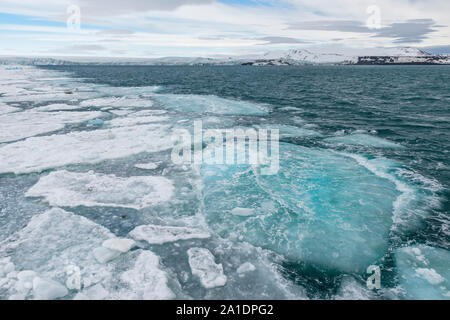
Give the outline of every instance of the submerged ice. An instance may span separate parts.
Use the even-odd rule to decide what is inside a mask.
[[[450,300],[450,251],[440,248],[435,248],[424,245],[413,246],[400,248],[395,251],[396,262],[399,273],[399,282],[401,286],[405,291],[406,298],[410,299],[429,300],[427,299]]]
[[[227,99],[221,98],[216,96],[188,95],[177,95],[170,94],[166,95],[155,95],[154,98],[166,108],[180,112],[193,113],[197,113],[201,114],[206,113],[229,115],[262,115],[267,114],[266,108],[256,104],[249,102]]]
[[[226,166],[202,165],[205,208],[208,222],[213,229],[223,236],[274,250],[297,262],[304,262],[319,265],[325,268],[347,272],[361,272],[384,255],[388,247],[388,236],[393,223],[393,205],[400,193],[391,181],[375,174],[351,158],[325,150],[307,148],[290,144],[280,143],[280,172],[276,175],[259,175],[257,169],[246,166]]]

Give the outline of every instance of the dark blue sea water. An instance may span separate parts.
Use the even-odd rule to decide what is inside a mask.
[[[60,73],[69,79],[51,80],[56,84],[74,92],[75,97],[67,104],[80,106],[91,112],[99,111],[102,125],[71,124],[56,132],[57,136],[45,143],[38,139],[0,144],[0,158],[12,150],[18,150],[17,171],[10,161],[0,177],[0,188],[5,196],[2,207],[5,234],[0,241],[26,225],[30,218],[29,207],[38,212],[56,205],[96,223],[120,237],[130,237],[132,229],[145,224],[189,227],[202,226],[210,232],[210,238],[179,241],[164,241],[160,244],[139,242],[140,250],[150,250],[160,257],[160,263],[168,275],[168,284],[176,298],[217,299],[225,298],[328,299],[450,299],[450,68],[446,66],[315,66],[293,67],[209,66],[60,66],[43,68],[44,71]],[[154,119],[171,130],[156,126],[148,130],[166,137],[169,147],[172,129],[183,128],[191,130],[196,120],[202,120],[204,128],[267,128],[280,130],[280,170],[275,175],[263,175],[249,165],[218,165],[204,164],[187,168],[170,162],[170,150],[140,150],[138,140],[147,143],[146,137],[128,134],[141,125],[133,114],[163,110],[162,117]],[[172,181],[175,191],[169,202],[151,206],[135,207],[142,197],[139,187],[132,185],[119,196],[113,192],[105,205],[91,205],[59,195],[51,203],[52,183],[61,186],[59,178],[46,185],[40,185],[40,196],[24,197],[27,190],[48,175],[61,170],[89,174],[112,174],[119,177],[150,176],[164,177]],[[193,247],[207,248],[227,279],[225,286],[214,274],[219,271],[206,262],[204,278],[216,284],[208,287],[195,272]],[[67,158],[51,157],[48,165],[36,153],[40,148],[51,154],[63,148],[47,146],[74,143],[66,147]],[[371,265],[381,269],[381,286],[373,289],[365,283],[372,273],[366,269]],[[74,195],[83,194],[88,197],[106,185],[95,185],[85,191],[78,180],[72,180]],[[61,101],[48,99],[46,101],[18,102],[19,107],[32,109]],[[97,132],[109,132],[108,148],[92,155],[89,143],[95,148],[103,147],[103,139]],[[132,258],[123,254],[115,268],[126,271]],[[111,280],[113,285],[102,284],[113,296],[125,284]],[[79,142],[63,140],[71,132],[87,133]],[[145,170],[137,168],[135,163],[157,163],[155,169]],[[22,223],[20,228],[7,223],[13,220]],[[21,153],[30,155],[29,159],[18,158]],[[87,96],[78,95],[78,91],[88,90]],[[104,156],[115,151],[123,156]],[[116,121],[127,123],[120,130]],[[22,213],[14,217],[14,207]],[[119,141],[120,133],[129,138]],[[136,113],[119,113],[131,109]],[[53,133],[43,133],[40,139]]]

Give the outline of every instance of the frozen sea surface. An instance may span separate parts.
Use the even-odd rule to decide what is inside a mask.
[[[369,76],[364,69],[315,68],[181,67],[81,67],[43,68],[28,67],[18,70],[0,70],[0,299],[425,299],[450,299],[449,248],[449,136],[448,92],[437,83],[433,93],[421,88],[390,91],[392,86],[379,89],[372,78],[407,86],[402,82],[421,73],[423,82],[450,77],[450,70],[436,68],[412,74],[406,69],[397,69],[401,77],[393,80],[389,68],[374,68]],[[216,150],[222,146],[220,141],[186,142],[178,132],[195,133],[194,121],[201,121],[204,129],[277,129],[279,133],[279,170],[270,175],[264,175],[256,165],[174,163],[172,149],[180,145],[195,149]],[[367,267],[380,266],[382,289],[372,290],[366,287]],[[422,106],[412,105],[413,91],[425,97]],[[424,115],[420,114],[429,103],[432,108]],[[357,82],[347,88],[348,78]],[[340,78],[332,83],[328,80],[331,76]],[[358,98],[353,92],[357,86],[360,90]]]

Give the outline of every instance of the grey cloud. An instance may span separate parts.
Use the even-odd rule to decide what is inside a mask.
[[[222,40],[226,38],[222,36],[221,36],[201,36],[197,38],[200,40]]]
[[[373,37],[381,37],[392,38],[397,43],[417,43],[427,38],[428,34],[436,31],[435,28],[443,27],[444,26],[437,25],[433,19],[415,19],[413,20],[408,20],[404,22],[392,23],[387,26],[380,29],[370,29],[362,21],[346,20],[324,20],[294,23],[289,25],[287,29],[304,30],[312,30],[333,31],[359,33],[369,33],[373,34]]]
[[[363,23],[359,21],[349,20],[321,20],[317,21],[309,21],[289,24],[288,29],[303,30],[310,30],[329,31],[352,32],[360,32],[360,33],[364,32],[368,33],[373,31],[366,27]]]
[[[432,28],[437,27],[433,19],[415,19],[400,23],[392,23],[387,27],[377,30],[379,32],[373,37],[380,37],[395,38],[394,42],[399,43],[417,43],[427,38],[428,34],[437,31]]]
[[[255,40],[260,40],[265,41],[267,42],[263,45],[270,44],[293,44],[306,43],[308,42],[297,39],[288,37],[274,36],[268,36],[266,37],[258,38]]]

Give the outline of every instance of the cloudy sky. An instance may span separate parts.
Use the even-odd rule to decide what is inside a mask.
[[[138,57],[240,55],[283,49],[327,46],[363,48],[405,46],[421,47],[436,53],[450,53],[450,0],[255,0],[128,0],[124,1],[106,0],[0,0],[0,55],[71,56]]]

